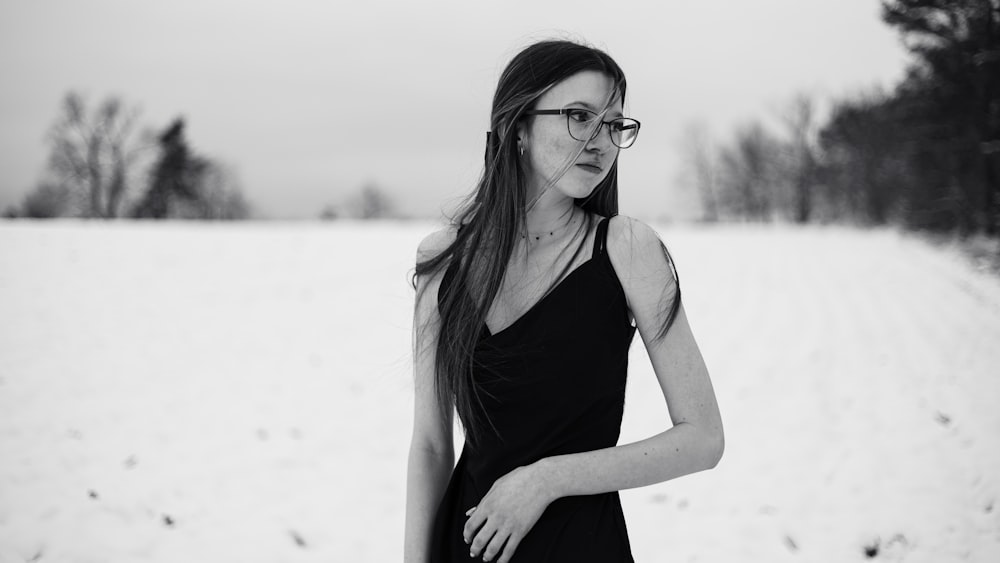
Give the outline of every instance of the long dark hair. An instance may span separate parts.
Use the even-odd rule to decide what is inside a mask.
[[[477,444],[483,430],[482,404],[472,378],[474,351],[491,305],[499,290],[518,237],[526,232],[527,197],[526,190],[526,172],[518,155],[517,123],[544,92],[554,85],[581,71],[599,71],[613,80],[613,96],[624,101],[626,86],[625,74],[609,55],[593,47],[562,40],[536,42],[513,57],[501,75],[493,100],[484,171],[476,187],[450,221],[457,232],[454,241],[438,255],[417,263],[412,283],[415,289],[417,276],[434,273],[451,264],[455,265],[452,283],[442,287],[438,298],[440,322],[435,357],[435,378],[439,408],[445,412],[455,405],[470,444]],[[612,216],[618,213],[617,158],[604,179],[586,198],[577,198],[574,203],[591,215]],[[674,303],[659,336],[665,335],[679,303],[679,285]]]

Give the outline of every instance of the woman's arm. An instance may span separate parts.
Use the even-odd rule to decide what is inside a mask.
[[[537,463],[538,474],[546,484],[553,499],[564,496],[594,494],[650,485],[717,466],[724,449],[724,437],[720,413],[708,372],[690,327],[682,303],[668,333],[658,341],[655,337],[675,295],[677,287],[655,231],[643,223],[627,217],[611,219],[608,235],[608,252],[624,289],[628,304],[646,348],[669,410],[672,427],[647,439],[629,444],[586,452],[545,458]]]
[[[428,563],[431,532],[434,517],[454,466],[453,425],[453,411],[441,412],[437,405],[434,362],[439,321],[437,297],[441,274],[418,276],[414,313],[413,341],[414,385],[415,390],[414,411],[414,423],[407,468],[407,488],[404,539],[404,563]],[[417,260],[421,261],[439,251],[447,241],[447,231],[440,231],[425,238],[418,249]]]

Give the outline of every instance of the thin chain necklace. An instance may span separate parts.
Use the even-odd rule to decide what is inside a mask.
[[[575,208],[572,212],[572,216],[568,222],[562,226],[548,231],[547,236],[553,236],[555,232],[561,232],[574,223],[576,216]],[[544,232],[537,234],[530,233],[520,235],[522,239],[528,239],[529,243],[533,239],[534,241],[538,241],[547,234]]]

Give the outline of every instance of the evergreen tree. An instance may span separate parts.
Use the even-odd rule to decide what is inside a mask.
[[[907,47],[918,59],[897,91],[893,106],[897,127],[906,131],[911,139],[906,151],[916,184],[917,196],[911,203],[909,222],[915,226],[958,229],[960,233],[983,232],[1000,235],[1000,0],[894,0],[882,2],[882,19],[902,32]]]
[[[184,135],[184,120],[178,117],[158,138],[161,154],[151,173],[149,188],[132,212],[134,217],[162,219],[172,217],[172,209],[178,200],[197,201],[199,197],[199,185],[208,165],[204,160],[192,155]]]

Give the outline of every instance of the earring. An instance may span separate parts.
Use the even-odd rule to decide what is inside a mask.
[[[523,145],[519,145],[519,156],[523,157],[524,153],[524,149]]]

